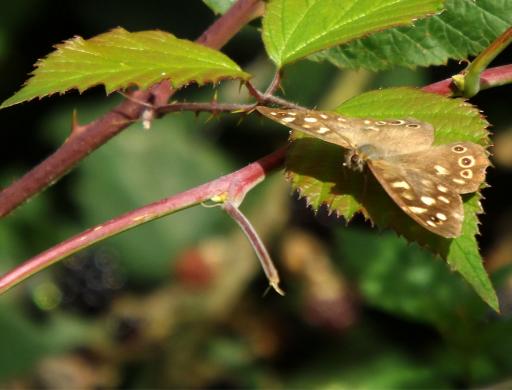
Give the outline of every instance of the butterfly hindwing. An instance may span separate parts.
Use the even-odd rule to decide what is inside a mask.
[[[461,197],[453,188],[448,186],[436,176],[415,167],[400,165],[393,161],[379,160],[372,160],[367,163],[376,178],[388,194],[403,211],[421,225],[432,232],[447,238],[460,236],[464,214]]]
[[[413,166],[438,178],[442,186],[451,188],[459,194],[463,194],[477,191],[482,183],[485,179],[485,172],[490,163],[485,148],[480,145],[470,142],[458,142],[454,143],[434,146],[426,150],[414,153],[398,155],[390,158],[393,162],[402,166]]]

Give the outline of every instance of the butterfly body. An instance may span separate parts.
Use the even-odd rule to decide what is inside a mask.
[[[480,145],[470,142],[459,142],[442,145],[434,145],[434,129],[432,125],[411,118],[405,119],[376,120],[345,117],[334,113],[293,109],[287,110],[258,107],[258,111],[272,120],[320,139],[347,149],[344,166],[360,172],[366,165],[394,202],[407,214],[422,226],[434,233],[447,238],[460,236],[464,215],[461,194],[477,191],[485,178],[485,170],[489,164],[486,150]]]

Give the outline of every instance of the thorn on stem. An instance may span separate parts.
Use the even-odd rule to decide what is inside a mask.
[[[72,114],[72,118],[71,131],[69,136],[68,139],[73,137],[79,134],[84,130],[85,126],[80,125],[78,121],[78,117],[77,110],[75,109]]]

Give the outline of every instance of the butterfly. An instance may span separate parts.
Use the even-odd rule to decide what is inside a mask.
[[[454,238],[461,234],[464,213],[461,195],[477,191],[485,179],[485,172],[489,164],[488,154],[485,148],[475,143],[465,141],[433,146],[435,129],[431,124],[414,119],[401,119],[379,120],[346,117],[335,113],[301,109],[280,109],[258,106],[257,110],[266,117],[293,129],[347,149],[344,165],[352,170],[361,171],[367,166],[390,197],[404,212],[423,227],[436,234],[446,238]]]

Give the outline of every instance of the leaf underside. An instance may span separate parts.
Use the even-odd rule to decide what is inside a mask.
[[[334,47],[308,57],[316,61],[328,60],[337,67],[354,69],[363,68],[373,71],[388,69],[394,66],[413,67],[445,64],[449,59],[463,60],[484,50],[489,44],[512,24],[512,0],[447,0],[445,4],[446,12],[415,22],[413,26],[392,28],[352,42],[342,46]]]
[[[412,23],[415,19],[431,15],[441,10],[443,0],[272,0],[268,3],[263,22],[263,39],[268,55],[278,67],[282,66],[314,53],[387,28]]]
[[[235,0],[203,0],[203,1],[214,13],[219,14],[223,14],[228,11],[235,2]]]
[[[169,33],[155,30],[131,33],[119,27],[111,31],[86,40],[78,36],[55,46],[56,50],[37,62],[36,68],[21,90],[0,105],[3,108],[26,101],[58,93],[62,94],[71,89],[78,89],[80,93],[87,89],[97,85],[104,84],[107,93],[132,86],[146,88],[165,79],[169,79],[173,87],[177,88],[192,82],[202,85],[209,82],[213,83],[229,78],[249,79],[250,75],[242,71],[236,63],[220,52],[187,40],[179,39]]]
[[[496,296],[482,262],[475,236],[478,232],[478,222],[477,215],[481,210],[479,193],[463,195],[465,215],[461,235],[454,239],[445,239],[426,230],[403,212],[391,199],[373,176],[366,169],[362,174],[343,167],[345,150],[336,145],[327,143],[295,132],[286,163],[286,174],[292,185],[316,212],[323,204],[330,212],[349,220],[359,211],[380,229],[392,228],[399,234],[428,248],[442,257],[470,283],[481,297],[497,311],[498,305]],[[382,119],[414,118],[431,124],[436,128],[435,143],[441,144],[459,141],[469,141],[488,146],[487,122],[482,118],[478,110],[461,99],[451,99],[409,88],[394,88],[364,93],[342,104],[335,111],[346,116]]]

